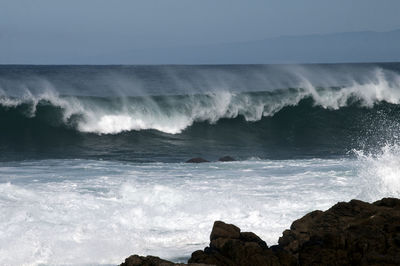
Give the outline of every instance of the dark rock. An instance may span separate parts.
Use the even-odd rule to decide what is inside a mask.
[[[133,255],[127,258],[126,258],[124,263],[120,264],[120,266],[181,266],[185,265],[196,266],[212,266],[214,265],[199,263],[201,264],[195,263],[186,264],[178,263],[174,263],[170,261],[164,260],[154,256],[148,256],[144,257],[136,255]]]
[[[223,162],[227,162],[236,161],[233,157],[229,156],[224,156],[220,158],[219,157],[218,161]]]
[[[189,263],[204,263],[229,266],[244,265],[252,265],[256,266],[260,265],[296,265],[296,259],[286,251],[281,249],[276,253],[269,249],[264,241],[255,234],[251,232],[240,232],[239,228],[231,224],[227,224],[217,220],[214,224],[210,238],[210,246],[204,249],[204,251],[199,250],[194,252],[189,260]]]
[[[205,163],[210,161],[204,159],[200,157],[195,157],[197,158],[192,158],[186,161],[186,163]]]
[[[158,257],[150,256],[144,257],[136,255],[133,255],[129,257],[124,260],[126,261],[119,266],[167,266],[176,265],[172,262],[161,259]]]
[[[400,231],[400,200],[387,198],[371,204],[357,200],[353,200],[347,203],[342,202],[335,205],[325,212],[319,211],[315,211],[308,214],[293,223],[290,230],[285,230],[282,237],[279,240],[279,244],[283,249],[292,254],[297,258],[300,265],[346,265],[350,264],[357,265],[400,265],[400,249],[398,245],[398,234]]]
[[[227,224],[221,221],[215,221],[210,236],[210,241],[211,241],[218,238],[224,238],[239,239],[240,237],[240,229],[234,225],[230,224]]]
[[[240,239],[246,242],[254,242],[261,246],[262,247],[268,248],[268,247],[265,241],[264,241],[259,237],[255,234],[251,232],[241,232],[240,235]]]
[[[384,198],[382,199],[377,201],[373,203],[373,204],[377,206],[390,207],[394,208],[398,210],[400,207],[400,199],[394,198]]]

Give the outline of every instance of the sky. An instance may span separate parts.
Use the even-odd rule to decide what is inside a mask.
[[[67,0],[0,0],[0,63],[39,63],[44,62],[63,63],[84,62],[85,58],[92,58],[97,55],[110,55],[127,51],[145,49],[219,44],[260,40],[288,35],[302,35],[360,31],[388,31],[400,29],[400,19],[398,15],[400,8],[400,0],[298,0],[294,1],[284,0],[196,0]]]

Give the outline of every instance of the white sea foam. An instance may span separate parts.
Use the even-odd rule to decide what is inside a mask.
[[[158,163],[140,164],[100,161],[74,160],[53,160],[0,163],[0,265],[118,264],[127,256],[134,253],[143,255],[151,254],[170,259],[189,256],[192,251],[205,247],[208,243],[208,236],[214,220],[224,220],[260,235],[269,245],[275,244],[282,231],[290,226],[291,222],[312,210],[328,208],[338,201],[347,201],[353,198],[372,201],[389,196],[400,197],[400,147],[395,145],[386,145],[379,153],[371,154],[358,152],[358,159],[323,159],[268,161],[258,159],[231,163],[213,163],[197,165],[177,163]]]
[[[349,160],[314,160],[272,161],[257,160],[229,163],[214,163],[198,165],[175,163],[130,164],[113,162],[75,160],[54,160],[11,163],[2,163],[0,170],[0,265],[77,264],[120,264],[124,258],[133,253],[158,255],[170,259],[189,256],[192,251],[206,247],[213,221],[222,220],[236,224],[244,230],[252,231],[261,236],[270,245],[276,243],[281,233],[295,219],[314,209],[325,209],[340,200],[348,200],[359,192],[360,185],[353,167],[355,161]]]

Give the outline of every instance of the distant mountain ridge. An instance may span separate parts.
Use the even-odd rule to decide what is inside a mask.
[[[134,50],[122,53],[92,57],[93,60],[99,63],[126,64],[257,64],[280,63],[336,63],[359,62],[389,62],[400,61],[400,29],[386,32],[376,32],[370,31],[296,36],[284,36],[256,41],[200,46],[191,46],[151,49]]]

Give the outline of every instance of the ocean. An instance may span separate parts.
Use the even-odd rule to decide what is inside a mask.
[[[294,220],[315,209],[325,210],[337,202],[355,198],[371,202],[387,196],[400,197],[400,63],[371,63],[367,64],[255,65],[208,65],[114,66],[56,66],[0,65],[0,265],[116,265],[132,254],[154,255],[175,261],[185,261],[193,251],[207,247],[213,222],[219,220],[235,224],[243,230],[255,232],[270,245],[276,244],[280,235]],[[199,164],[184,163],[192,157],[203,157],[211,162]],[[236,162],[217,162],[221,156],[233,156]]]

